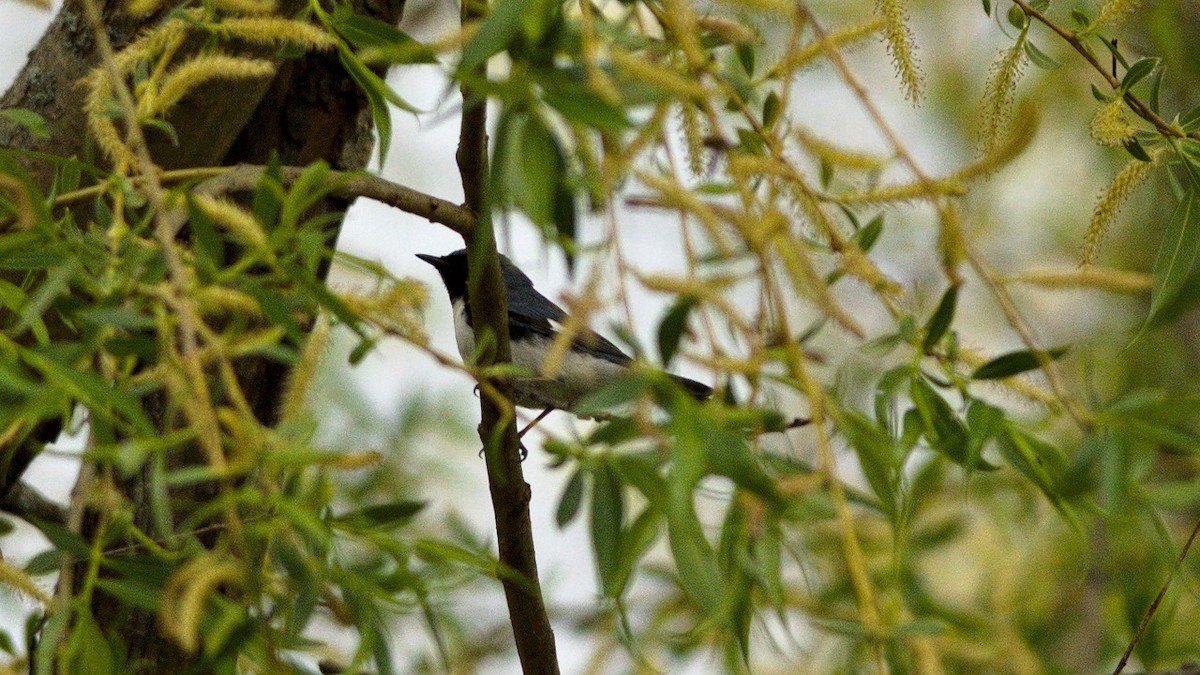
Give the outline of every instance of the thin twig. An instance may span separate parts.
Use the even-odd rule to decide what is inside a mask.
[[[460,235],[467,236],[475,225],[475,217],[468,209],[447,200],[415,190],[371,174],[330,170],[321,184],[333,196],[345,199],[366,197],[447,227]],[[210,179],[204,182],[210,195],[254,189],[267,167],[244,163],[230,167],[211,167],[183,169],[164,172],[157,178],[164,184],[197,179]],[[57,207],[82,202],[109,191],[109,184],[99,184],[60,195],[53,204]],[[307,170],[303,167],[281,167],[279,179],[284,186],[290,186]],[[133,182],[138,185],[147,181],[147,177],[134,177]]]
[[[1035,19],[1057,34],[1083,57],[1105,80],[1115,90],[1120,88],[1120,80],[1099,62],[1076,33],[1059,25],[1024,0],[1013,0],[1027,15]],[[1156,113],[1144,102],[1134,94],[1127,92],[1122,96],[1133,112],[1152,125],[1165,136],[1181,138],[1188,137],[1200,139],[1200,131],[1195,131],[1187,135],[1180,129],[1171,125]]]
[[[503,577],[502,582],[520,663],[525,675],[555,675],[559,672],[554,637],[539,583],[529,508],[530,489],[523,476],[511,384],[507,379],[481,379],[481,418],[479,430],[485,457],[496,528],[499,560],[522,578]],[[511,361],[506,293],[501,273],[494,232],[488,214],[486,100],[463,86],[461,90],[464,103],[456,158],[462,182],[466,209],[479,220],[465,236],[469,272],[468,297],[476,344],[491,344],[476,364],[482,368]],[[463,0],[461,17],[464,24],[482,19],[486,12],[485,0]],[[480,80],[486,79],[486,62],[471,74]]]
[[[1190,549],[1200,533],[1200,520],[1195,526],[1180,552],[1169,574],[1155,598],[1149,606],[1138,627],[1114,671],[1112,675],[1121,675],[1132,653],[1156,612],[1167,591],[1172,583],[1177,572],[1183,564]]]

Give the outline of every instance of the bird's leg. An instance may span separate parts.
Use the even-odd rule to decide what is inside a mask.
[[[529,453],[521,440],[525,434],[556,408],[548,407],[542,411],[539,415],[522,429],[518,434],[518,446],[521,460],[526,459]]]
[[[518,438],[521,438],[542,420],[552,411],[557,409],[553,407],[547,407],[519,432]]]

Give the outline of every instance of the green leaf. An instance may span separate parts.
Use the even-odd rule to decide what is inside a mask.
[[[668,541],[676,563],[681,585],[689,597],[707,613],[713,613],[719,608],[724,594],[725,582],[712,548],[706,538],[693,504],[694,488],[706,472],[707,460],[705,449],[706,440],[693,425],[676,418],[673,425],[672,464],[668,482],[669,490],[666,513],[668,525]]]
[[[558,78],[545,82],[543,98],[546,104],[561,114],[566,120],[606,131],[619,131],[631,126],[624,110],[596,93],[589,87]]]
[[[610,465],[604,463],[592,472],[593,483],[591,517],[591,536],[602,588],[607,589],[613,586],[617,576],[622,540],[624,499],[623,486],[618,475]]]
[[[64,557],[64,552],[56,548],[50,548],[35,555],[24,565],[24,571],[31,576],[39,576],[59,571]]]
[[[23,108],[7,108],[5,109],[0,109],[0,116],[13,121],[29,130],[35,137],[42,139],[50,138],[47,124],[44,118],[39,114],[31,110]]]
[[[502,118],[502,123],[507,122],[503,139],[498,133],[497,142],[498,157],[494,160],[493,185],[501,190],[500,202],[512,204],[527,214],[534,223],[545,226],[554,222],[556,213],[556,201],[565,172],[565,158],[556,140],[538,116],[521,111],[513,111]]]
[[[460,73],[473,70],[482,65],[492,56],[507,48],[522,28],[522,17],[528,11],[534,8],[533,0],[499,0],[491,9],[472,38],[463,49],[462,56],[459,66]]]
[[[1154,267],[1150,311],[1141,329],[1131,342],[1136,342],[1156,320],[1161,312],[1172,303],[1185,285],[1192,271],[1200,246],[1200,198],[1196,184],[1190,182],[1172,216],[1157,255]]]
[[[153,434],[154,426],[146,415],[138,399],[122,389],[114,387],[97,375],[60,362],[48,355],[34,350],[23,350],[22,359],[32,367],[40,372],[50,384],[59,387],[84,405],[95,415],[109,418],[116,412],[140,433]]]
[[[753,45],[744,43],[740,43],[735,46],[735,52],[739,62],[747,76],[753,77],[756,63],[756,54]]]
[[[395,64],[437,63],[436,55],[430,47],[419,42],[397,27],[372,17],[356,14],[348,4],[338,4],[332,13],[332,26],[346,41],[358,48],[365,50],[359,55],[367,62],[383,62]]]
[[[619,455],[612,461],[612,465],[623,481],[641,492],[650,504],[663,511],[667,510],[667,497],[670,489],[667,482],[659,472],[657,467],[650,459],[637,455]]]
[[[1060,449],[1042,441],[1010,424],[1005,424],[1003,432],[997,436],[1001,453],[1014,468],[1037,486],[1076,531],[1081,528],[1078,519],[1066,501],[1059,485],[1059,479],[1066,471],[1066,457]]]
[[[1015,4],[1010,6],[1006,16],[1008,23],[1018,29],[1024,29],[1028,20],[1028,18],[1023,10]]]
[[[1151,158],[1150,157],[1136,137],[1133,137],[1126,141],[1123,146],[1130,155],[1139,160],[1145,162],[1150,162]]]
[[[1187,134],[1200,129],[1200,104],[1184,113],[1180,117],[1179,122],[1182,128]]]
[[[986,14],[990,16],[991,8],[991,4],[990,0],[982,0],[983,9]]]
[[[117,662],[110,645],[101,631],[94,617],[86,610],[76,612],[75,621],[64,649],[64,672],[87,673],[118,673]]]
[[[403,500],[394,502],[364,507],[341,515],[335,518],[335,522],[345,526],[360,529],[384,529],[388,530],[407,525],[418,512],[425,508],[427,502],[415,500]]]
[[[635,569],[639,560],[644,556],[659,535],[659,526],[662,520],[662,511],[652,505],[646,507],[622,534],[620,556],[615,568],[613,578],[604,591],[608,597],[618,598],[622,596]]]
[[[1024,51],[1034,65],[1045,70],[1053,70],[1061,67],[1061,64],[1046,54],[1041,50],[1029,39],[1024,42]]]
[[[1153,75],[1151,80],[1149,93],[1147,97],[1151,110],[1157,114],[1160,110],[1161,84],[1165,73],[1166,67],[1165,66],[1156,70]]]
[[[659,325],[657,338],[661,361],[664,367],[669,366],[677,350],[681,340],[687,328],[687,320],[690,313],[697,303],[696,298],[689,296],[681,296],[665,315]]]
[[[779,117],[781,110],[781,99],[775,91],[771,90],[764,99],[762,116],[764,128],[771,129]]]
[[[978,468],[993,471],[996,467],[982,460],[982,451],[988,441],[1003,430],[1004,414],[1002,410],[978,400],[971,400],[966,411],[966,423],[969,431],[964,466],[969,473]]]
[[[589,416],[615,408],[631,402],[646,392],[650,381],[644,374],[631,372],[603,387],[590,393],[576,403],[572,411],[581,416]]]
[[[1120,90],[1124,92],[1129,90],[1138,82],[1151,74],[1157,67],[1161,63],[1161,59],[1157,57],[1144,57],[1130,66],[1126,72],[1120,84]]]
[[[1040,368],[1040,363],[1038,353],[1031,350],[1020,350],[1001,355],[982,365],[972,373],[971,379],[978,380],[987,380],[1007,378],[1022,373]],[[1051,361],[1057,360],[1069,350],[1065,345],[1041,353]]]
[[[924,435],[932,449],[962,466],[967,466],[968,433],[949,405],[932,387],[924,377],[915,377],[911,379],[910,396],[921,418]]]
[[[126,605],[152,611],[158,611],[161,606],[162,596],[162,586],[154,584],[146,583],[140,579],[132,578],[123,578],[119,579],[105,578],[97,581],[95,586],[113,596]]]
[[[856,411],[850,410],[843,410],[835,412],[838,425],[857,454],[864,475],[872,490],[890,515],[894,515],[897,504],[895,487],[897,478],[896,466],[894,462],[893,441],[887,431]]]
[[[930,353],[941,339],[951,325],[955,311],[958,292],[960,287],[958,284],[952,284],[944,293],[937,308],[925,324],[925,336],[922,347],[923,353]]]
[[[577,516],[582,500],[584,483],[582,470],[576,470],[568,481],[560,498],[556,513],[556,524],[561,530]]]
[[[378,154],[380,168],[384,164],[391,139],[391,128],[390,111],[387,106],[388,101],[402,110],[415,113],[419,110],[405,101],[398,95],[377,75],[366,66],[360,58],[340,43],[338,50],[340,60],[347,72],[367,97],[373,120],[377,128],[379,150]]]
[[[868,224],[854,234],[853,238],[855,242],[863,252],[869,252],[873,247],[882,231],[884,223],[884,217],[881,212],[873,218]]]

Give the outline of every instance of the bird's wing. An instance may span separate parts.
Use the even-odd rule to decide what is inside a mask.
[[[563,309],[540,293],[530,284],[510,285],[508,298],[510,331],[514,339],[520,339],[519,332],[544,336],[552,339],[556,338],[567,318],[567,314]],[[574,340],[575,345],[583,347],[591,351],[598,357],[620,365],[628,365],[633,360],[606,338],[585,327],[579,331]]]

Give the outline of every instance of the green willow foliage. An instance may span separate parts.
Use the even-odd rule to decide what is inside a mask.
[[[928,83],[904,1],[865,2],[855,23],[835,26],[805,2],[732,0],[703,7],[681,0],[612,3],[496,0],[481,20],[431,45],[333,2],[312,1],[301,17],[275,17],[270,3],[213,1],[178,8],[90,77],[89,126],[103,159],[58,158],[53,188],[38,189],[15,151],[0,152],[0,305],[0,437],[10,449],[43,420],[69,420],[82,407],[90,439],[78,504],[97,524],[37,522],[54,547],[21,570],[4,564],[2,578],[42,601],[25,638],[34,672],[125,672],[128,645],[92,607],[104,596],[122,617],[134,608],[155,612],[159,630],[195,659],[196,672],[307,672],[295,654],[321,651],[321,621],[353,630],[350,672],[392,672],[390,626],[396,617],[419,615],[438,653],[407,658],[427,669],[468,670],[505,647],[452,610],[457,585],[512,574],[465,536],[431,536],[412,522],[425,505],[406,491],[346,487],[341,471],[367,471],[369,486],[392,482],[378,455],[322,448],[305,403],[334,324],[354,336],[353,362],[388,335],[428,349],[419,321],[424,290],[372,266],[338,257],[313,206],[349,178],[323,167],[265,167],[243,203],[212,187],[224,168],[159,172],[122,130],[125,118],[171,134],[165,113],[200,83],[269,75],[273,62],[238,54],[238,45],[334,52],[368,99],[386,158],[392,106],[411,109],[370,67],[438,62],[473,98],[497,104],[487,195],[493,213],[520,213],[567,257],[612,261],[620,281],[671,296],[652,351],[618,328],[629,349],[660,368],[682,359],[710,368],[720,392],[709,402],[692,401],[650,366],[596,395],[586,405],[631,411],[575,437],[548,438],[544,450],[567,476],[556,514],[559,526],[586,519],[602,598],[584,613],[560,617],[596,638],[595,670],[620,651],[640,670],[671,669],[674,660],[716,652],[731,673],[789,664],[814,672],[1069,672],[1113,665],[1172,570],[1181,532],[1197,519],[1200,389],[1152,382],[1097,397],[1079,370],[1090,345],[1040,345],[1009,292],[1009,281],[1149,294],[1142,343],[1196,303],[1200,238],[1200,113],[1160,113],[1161,62],[1131,59],[1110,40],[1134,2],[1074,13],[1066,32],[1092,63],[1111,54],[1124,74],[1097,88],[1093,138],[1134,158],[1100,198],[1085,243],[1085,268],[1001,277],[982,256],[968,227],[971,190],[1034,143],[1038,108],[1015,103],[1027,64],[1052,71],[1068,61],[1047,2],[981,3],[1013,43],[1000,51],[981,98],[979,156],[945,176],[928,173],[877,111],[844,54],[864,40],[884,40],[905,95],[917,100]],[[1155,170],[1173,178],[1174,216],[1141,227],[1162,244],[1149,276],[1097,267],[1101,239],[1135,186]],[[877,244],[914,202],[936,214],[941,290],[928,305],[879,265]],[[889,145],[886,157],[860,152],[846,139],[825,139],[803,124],[804,70],[825,67],[847,86]],[[677,213],[689,264],[680,274],[645,274],[623,265],[612,209],[620,202]],[[1136,647],[1142,664],[1164,668],[1200,656],[1193,554]],[[989,294],[1023,348],[985,356],[956,315],[969,288]],[[246,400],[234,368],[250,357],[290,368],[278,424],[262,424]],[[377,293],[359,297],[326,289],[321,274],[332,264],[358,264],[380,280]],[[60,569],[60,592],[47,598],[31,579]],[[605,243],[585,249],[578,233],[601,220]],[[122,493],[117,479],[145,475],[144,494]],[[577,311],[597,309],[605,288],[575,298]],[[801,401],[798,421],[778,410],[782,399]],[[41,120],[22,111],[3,111],[36,131]],[[181,56],[191,36],[202,36],[200,52]],[[854,363],[871,362],[855,384]]]

